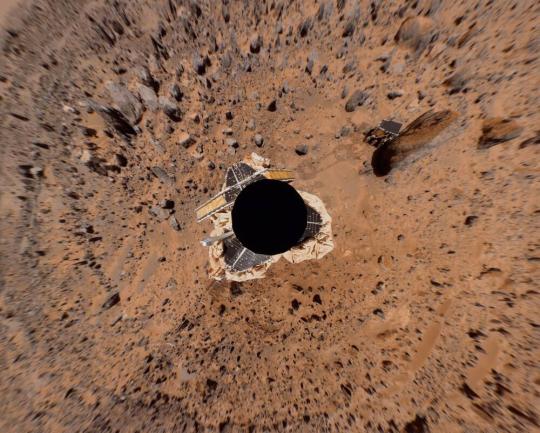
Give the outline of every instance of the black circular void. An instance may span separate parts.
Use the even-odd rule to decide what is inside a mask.
[[[232,210],[233,231],[240,242],[247,248],[256,253],[268,255],[273,255],[285,252],[298,243],[305,232],[307,221],[307,211],[305,203],[299,193],[291,186],[283,181],[264,179],[248,185],[237,197]]]

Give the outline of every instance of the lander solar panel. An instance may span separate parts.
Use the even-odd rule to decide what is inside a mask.
[[[226,175],[226,181],[224,189],[211,199],[196,209],[196,213],[197,221],[199,222],[209,217],[215,213],[227,207],[231,206],[236,198],[245,187],[251,183],[264,178],[269,179],[285,181],[291,181],[295,178],[292,170],[280,169],[264,169],[257,171],[245,163],[238,163],[228,168]]]
[[[225,187],[221,192],[205,203],[196,210],[198,221],[204,220],[215,213],[232,205],[242,190],[248,185],[262,179],[279,180],[289,182],[294,179],[294,174],[291,170],[283,169],[269,169],[257,170],[243,162],[235,164],[227,169]],[[256,253],[243,246],[235,235],[223,239],[224,255],[224,260],[227,267],[234,272],[239,272],[247,270],[257,265],[262,264],[270,260],[271,256]],[[322,225],[321,216],[310,206],[306,204],[307,212],[307,222],[305,231],[299,242],[303,241],[318,234]]]

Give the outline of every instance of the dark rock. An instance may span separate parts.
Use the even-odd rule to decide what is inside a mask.
[[[159,106],[158,102],[158,98],[153,88],[147,86],[143,84],[139,84],[138,91],[139,96],[141,100],[146,108],[152,111],[156,111]]]
[[[477,149],[486,149],[499,144],[516,138],[521,135],[523,128],[517,124],[514,120],[502,118],[492,118],[484,120],[482,128],[482,134],[478,142]]]
[[[449,93],[452,94],[458,93],[464,89],[468,81],[468,77],[464,71],[457,71],[444,81],[442,82],[445,86],[449,87]]]
[[[395,99],[399,97],[403,96],[403,92],[401,91],[392,91],[387,94],[387,98],[391,100]]]
[[[354,112],[357,107],[362,105],[365,103],[368,98],[368,94],[365,92],[360,90],[356,90],[351,96],[348,100],[345,106],[345,110],[348,112]]]
[[[243,293],[241,283],[233,281],[233,282],[230,283],[230,293],[232,297],[236,297],[242,294]]]
[[[356,23],[356,19],[350,19],[345,26],[344,31],[343,29],[342,37],[349,37],[353,35],[355,30]]]
[[[189,133],[185,132],[181,134],[178,141],[178,144],[185,148],[189,148],[194,142],[195,144],[195,139]]]
[[[379,308],[377,308],[373,310],[373,314],[383,319],[385,318],[383,310]]]
[[[142,84],[153,89],[156,94],[159,90],[159,83],[151,74],[147,66],[142,66],[138,68],[137,68],[136,72]]]
[[[300,26],[299,27],[299,34],[301,38],[306,37],[308,33],[312,26],[312,24],[311,19],[307,18],[309,19],[304,20]]]
[[[472,215],[468,216],[467,216],[464,222],[464,223],[466,226],[470,226],[474,224],[478,218],[478,216]]]
[[[263,40],[261,36],[258,34],[254,34],[256,35],[253,35],[250,41],[250,52],[255,54],[260,52],[260,50],[263,44]]]
[[[175,204],[173,200],[167,199],[162,199],[159,204],[161,208],[166,209],[173,209]]]
[[[154,206],[149,209],[149,213],[153,216],[157,218],[161,221],[163,221],[169,217],[171,213],[172,212],[168,209],[164,209],[160,207],[156,206]]]
[[[305,144],[300,144],[302,145],[298,145],[295,147],[295,151],[297,155],[302,156],[306,155],[308,152],[308,146]]]
[[[95,129],[86,127],[82,127],[81,131],[84,136],[87,137],[95,137],[97,136],[97,132]]]
[[[116,65],[112,68],[113,72],[118,75],[121,75],[127,72],[127,69],[125,67]]]
[[[17,169],[19,173],[20,174],[25,177],[28,178],[34,178],[33,174],[32,174],[31,170],[33,166],[32,165],[28,165],[24,164],[22,165],[18,165]]]
[[[124,155],[120,154],[115,154],[115,156],[118,166],[122,167],[126,167],[128,162],[127,158]]]
[[[169,219],[169,223],[172,228],[176,231],[180,231],[181,228],[175,216],[173,215],[171,215]]]
[[[232,58],[230,53],[228,50],[220,59],[221,65],[223,69],[227,69],[231,66],[232,62]]]
[[[239,147],[238,141],[236,139],[232,138],[227,138],[225,141],[228,147],[233,148],[235,149]]]
[[[120,302],[120,297],[119,292],[115,292],[108,298],[102,306],[102,309],[106,310],[109,309],[114,306]]]
[[[274,100],[270,102],[267,107],[267,110],[271,112],[275,112],[277,109],[277,102],[278,101]]]
[[[421,16],[414,17],[410,17],[405,19],[401,25],[394,39],[398,43],[414,50],[418,53],[421,53],[430,43],[434,39],[435,33],[435,26],[433,20],[427,17]]]
[[[173,84],[170,89],[170,93],[173,98],[177,101],[181,101],[183,97],[183,93],[180,88],[177,84]]]
[[[211,64],[210,60],[208,56],[203,57],[199,55],[196,55],[193,60],[193,67],[195,71],[196,71],[198,75],[203,75],[206,73],[207,69]]]
[[[165,172],[165,170],[158,166],[155,166],[151,168],[152,173],[162,182],[168,185],[172,185],[174,183],[172,178]]]
[[[175,103],[167,97],[161,96],[159,99],[159,103],[162,108],[163,112],[172,120],[176,122],[180,121],[182,119],[182,115],[181,111]]]
[[[125,86],[113,82],[109,82],[105,85],[108,90],[116,108],[129,120],[132,125],[138,124],[142,116],[142,106],[137,97],[132,94]]]
[[[404,429],[405,433],[429,433],[429,430],[426,418],[417,414],[414,420],[407,423],[404,427]]]
[[[313,70],[314,65],[314,61],[312,57],[308,58],[307,63],[305,68],[305,72],[311,75]]]
[[[96,103],[92,101],[90,105],[94,111],[98,112],[105,121],[111,126],[124,138],[128,140],[133,136],[137,134],[134,128],[127,118],[119,111],[113,108],[106,107]]]
[[[263,146],[264,140],[262,136],[263,135],[257,134],[254,137],[254,141],[256,145],[256,146],[261,147]]]
[[[536,145],[540,144],[540,132],[535,136],[525,140],[519,145],[519,149],[522,149],[528,147],[532,145]]]
[[[355,60],[353,60],[344,65],[344,66],[342,70],[343,74],[347,74],[355,70],[357,66],[357,64]]]

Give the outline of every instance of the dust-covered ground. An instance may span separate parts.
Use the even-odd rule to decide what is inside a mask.
[[[419,1],[309,0],[303,1],[41,0],[16,8],[4,22],[0,78],[0,432],[534,432],[540,428],[539,214],[540,70],[539,5],[534,0]],[[333,220],[335,249],[323,259],[294,265],[282,260],[271,267],[266,278],[246,283],[214,282],[208,278],[208,251],[198,243],[213,228],[209,222],[195,223],[194,209],[220,190],[226,167],[254,152],[296,172],[295,187],[321,196]],[[444,112],[448,122],[441,128],[438,119],[419,125],[385,150],[389,174],[376,176],[370,166],[375,148],[365,134],[386,117],[407,124],[427,111]]]

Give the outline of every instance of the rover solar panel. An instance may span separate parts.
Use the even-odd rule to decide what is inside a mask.
[[[383,120],[378,127],[387,133],[391,135],[397,136],[398,135],[402,125],[401,123],[390,120]]]
[[[314,209],[310,206],[306,204],[307,214],[307,223],[306,228],[302,237],[300,241],[316,236],[319,232],[322,226],[322,219],[319,213]]]
[[[244,271],[257,265],[262,264],[269,260],[271,256],[254,253],[254,252],[244,247],[236,237],[234,236],[228,238],[223,241],[224,251],[224,256],[225,264],[229,267],[231,271],[238,272]]]
[[[199,222],[209,217],[215,213],[227,207],[232,205],[242,190],[244,188],[251,183],[264,178],[285,181],[293,181],[294,177],[292,170],[280,169],[264,169],[257,171],[247,164],[241,162],[235,164],[228,168],[226,176],[225,188],[219,193],[201,206],[196,209],[197,222]]]
[[[390,141],[398,137],[402,124],[391,120],[382,120],[378,127],[374,128],[367,132],[366,137],[366,141],[370,144],[378,148],[385,143]]]

